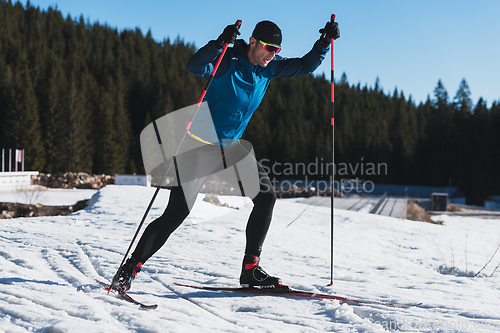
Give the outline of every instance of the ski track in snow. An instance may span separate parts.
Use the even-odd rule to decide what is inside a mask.
[[[306,211],[298,198],[277,200],[273,221],[264,248],[261,264],[270,273],[281,277],[285,283],[297,289],[327,293],[355,298],[404,303],[424,303],[418,307],[403,309],[372,305],[347,305],[334,300],[311,299],[197,290],[172,285],[177,282],[218,286],[237,286],[245,240],[244,229],[253,204],[248,198],[220,197],[221,201],[239,209],[213,206],[199,198],[191,214],[160,251],[146,263],[134,283],[130,294],[139,301],[158,305],[157,310],[144,310],[106,291],[95,282],[95,278],[111,281],[155,189],[141,187],[108,186],[94,193],[88,208],[63,217],[47,217],[1,220],[0,239],[0,331],[9,332],[324,332],[383,332],[388,331],[419,332],[494,332],[500,330],[499,271],[488,277],[500,260],[500,253],[478,278],[472,278],[492,256],[500,241],[500,220],[442,216],[445,226],[416,222],[337,209],[335,219],[335,285],[329,287],[330,277],[330,208],[310,206]],[[162,213],[170,191],[162,189],[149,215],[146,224]],[[469,277],[448,275],[449,267],[455,267],[456,271]],[[50,192],[43,199],[50,204]],[[58,191],[58,198],[65,194]]]

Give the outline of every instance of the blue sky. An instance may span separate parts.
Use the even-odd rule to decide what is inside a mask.
[[[308,52],[319,35],[318,31],[329,19],[332,13],[336,14],[341,30],[341,38],[335,42],[335,75],[338,80],[344,71],[350,84],[373,85],[378,76],[383,90],[391,95],[395,88],[418,103],[426,100],[428,95],[433,98],[433,90],[441,79],[452,101],[463,78],[468,81],[474,105],[482,96],[490,107],[494,100],[500,100],[500,19],[500,1],[496,0],[432,0],[410,1],[395,0],[315,1],[276,1],[264,2],[179,0],[171,1],[88,0],[84,1],[66,0],[32,0],[31,5],[46,9],[50,6],[58,8],[64,15],[79,18],[81,14],[88,21],[106,24],[119,30],[140,28],[144,34],[150,29],[154,39],[160,41],[166,38],[175,39],[178,35],[186,42],[194,43],[196,47],[201,47],[211,39],[216,39],[226,25],[242,19],[241,36],[247,41],[256,23],[262,20],[271,20],[278,24],[283,32],[282,55],[286,57],[298,57]],[[316,73],[330,77],[330,54]]]

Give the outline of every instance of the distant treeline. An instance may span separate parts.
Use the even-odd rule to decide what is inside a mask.
[[[145,36],[139,29],[118,31],[110,27],[62,16],[57,9],[41,10],[34,6],[2,0],[0,11],[0,147],[26,149],[26,168],[48,173],[83,172],[98,174],[141,173],[143,169],[139,138],[141,130],[153,120],[173,111],[196,103],[206,82],[187,73],[184,65],[196,50],[195,46],[181,40],[156,42],[149,31]],[[480,203],[490,195],[499,194],[500,176],[495,170],[500,163],[500,106],[496,100],[489,109],[483,98],[473,105],[467,83],[464,78],[452,100],[440,80],[434,90],[434,96],[418,106],[401,92],[386,95],[377,82],[371,87],[349,84],[345,73],[335,85],[335,159],[339,178],[357,178],[386,183],[439,186],[458,186],[467,197],[469,203]],[[310,178],[328,178],[325,165],[331,163],[331,120],[330,85],[325,76],[311,76],[273,80],[265,97],[246,130],[244,138],[253,144],[258,160],[264,159],[274,178],[300,178],[306,174],[295,174],[283,165],[308,165],[321,171]]]

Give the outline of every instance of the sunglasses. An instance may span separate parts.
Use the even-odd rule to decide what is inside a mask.
[[[263,47],[266,51],[271,52],[279,53],[282,48],[280,48],[282,47],[277,45],[264,42],[260,40],[259,41],[263,46]]]

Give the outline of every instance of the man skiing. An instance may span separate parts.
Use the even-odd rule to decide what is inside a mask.
[[[282,32],[274,22],[262,21],[256,25],[248,44],[243,40],[235,40],[240,33],[237,25],[228,25],[217,39],[210,41],[196,52],[187,63],[187,69],[191,74],[204,78],[208,78],[222,50],[226,43],[235,44],[224,57],[205,97],[209,109],[201,110],[193,120],[183,145],[189,157],[191,168],[181,171],[189,174],[191,179],[195,179],[188,189],[180,184],[172,188],[166,211],[158,218],[149,224],[131,256],[119,270],[112,281],[113,289],[124,291],[129,290],[132,282],[144,263],[163,246],[172,232],[181,224],[188,215],[198,192],[209,173],[235,165],[250,154],[248,149],[239,141],[253,113],[260,104],[272,77],[290,77],[311,74],[319,67],[329,49],[330,41],[341,37],[337,22],[328,22],[320,31],[322,35],[314,44],[312,50],[300,58],[285,58],[276,54],[281,51]],[[253,158],[250,163],[257,169],[258,179],[258,192],[251,196],[254,206],[247,223],[246,232],[246,245],[240,278],[240,284],[245,287],[277,288],[281,282],[279,278],[271,276],[264,271],[259,264],[262,246],[269,228],[276,197],[270,180],[263,167]],[[213,127],[207,126],[208,117]]]

